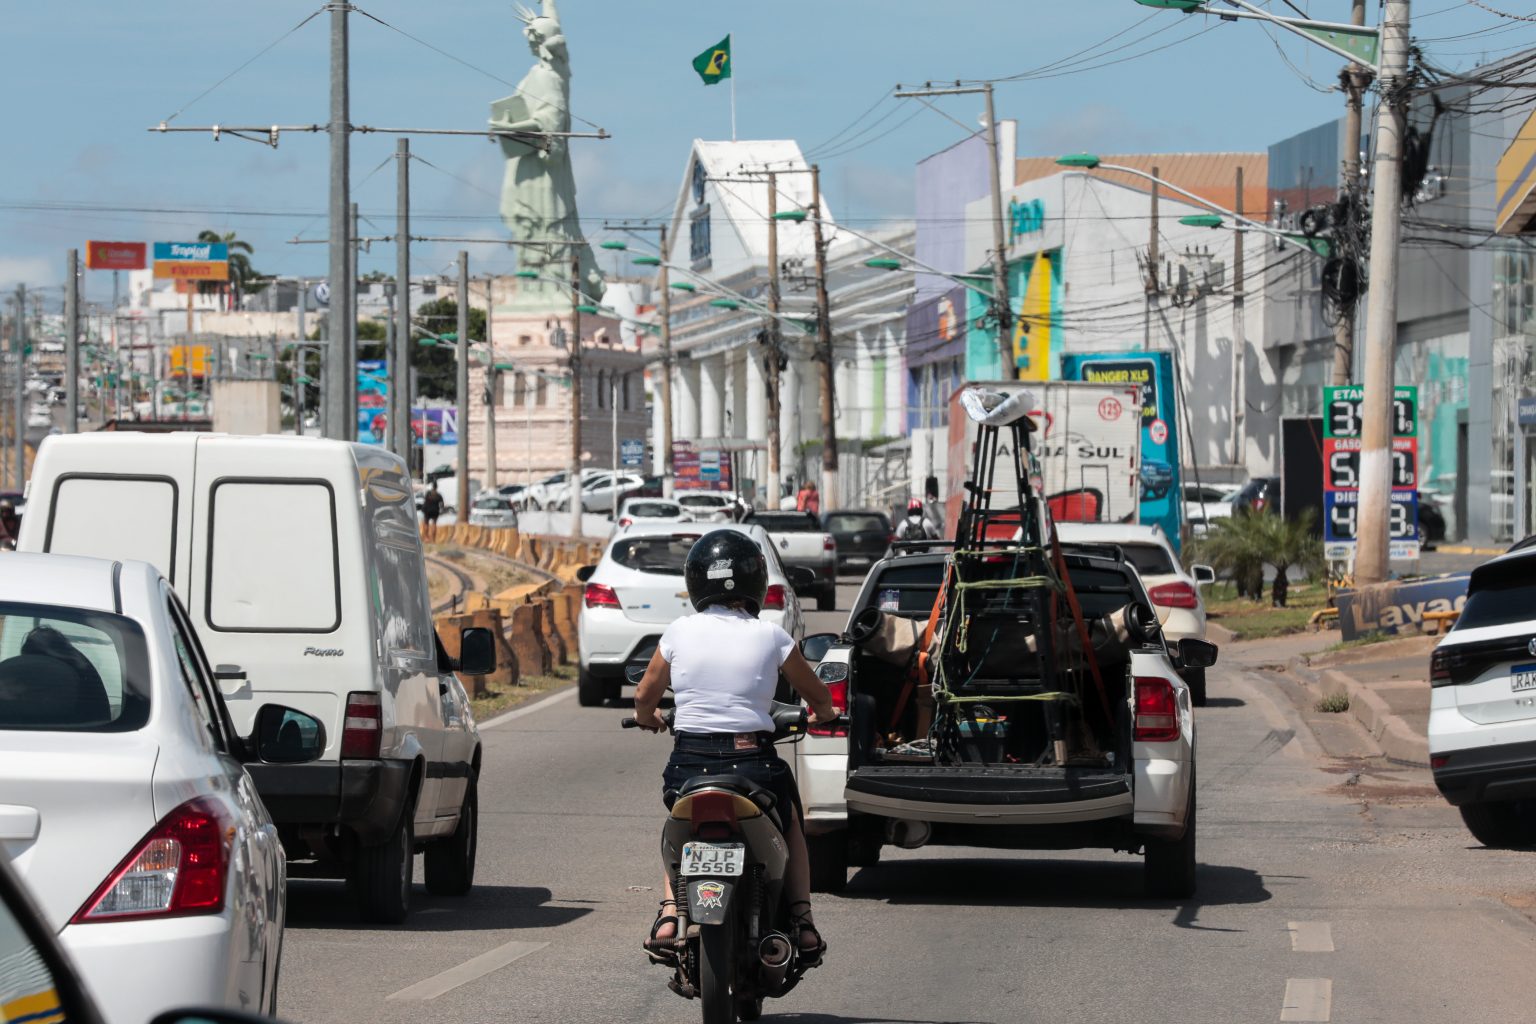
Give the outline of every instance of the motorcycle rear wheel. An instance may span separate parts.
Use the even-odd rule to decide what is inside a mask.
[[[735,914],[730,914],[722,925],[706,925],[701,928],[699,966],[699,992],[703,1024],[735,1024],[737,1012],[734,988],[735,978],[734,946],[735,942]]]

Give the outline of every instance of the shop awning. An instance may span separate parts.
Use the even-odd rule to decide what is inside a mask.
[[[1536,231],[1536,112],[1533,112],[1517,133],[1514,139],[1497,164],[1496,175],[1496,232],[1506,235],[1518,235]]]

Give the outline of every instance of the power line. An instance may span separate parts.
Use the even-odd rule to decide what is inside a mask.
[[[167,124],[202,99],[220,87],[302,28],[326,10],[322,7],[314,11],[289,30],[223,77],[200,93],[163,121]]]

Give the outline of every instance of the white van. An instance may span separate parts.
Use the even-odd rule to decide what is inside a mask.
[[[438,894],[465,894],[473,883],[481,744],[466,695],[453,670],[482,674],[494,667],[494,641],[487,630],[465,630],[457,666],[435,636],[409,477],[401,458],[377,448],[345,442],[293,437],[198,434],[97,433],[50,437],[42,443],[28,488],[31,498],[18,549],[148,561],[167,577],[191,614],[238,732],[248,733],[259,706],[277,701],[324,722],[327,740],[323,759],[307,764],[249,766],[291,861],[310,862],[304,873],[346,877],[366,919],[396,923],[408,913],[414,851],[424,850],[427,889]]]

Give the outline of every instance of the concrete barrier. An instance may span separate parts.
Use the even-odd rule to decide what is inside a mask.
[[[540,635],[550,653],[552,663],[562,665],[570,663],[572,651],[568,647],[555,621],[554,602],[546,597],[531,603],[539,609],[539,625]]]
[[[514,606],[509,640],[522,672],[540,675],[548,675],[552,667],[551,654],[542,636],[540,626],[542,606],[536,602]]]
[[[497,639],[497,664],[493,672],[483,676],[472,676],[456,673],[460,682],[472,697],[482,697],[489,689],[516,687],[520,680],[520,665],[515,652],[506,635],[503,616],[496,609],[486,609],[466,614],[442,615],[435,618],[438,635],[448,656],[456,659],[460,654],[461,630],[467,627],[489,628]]]

